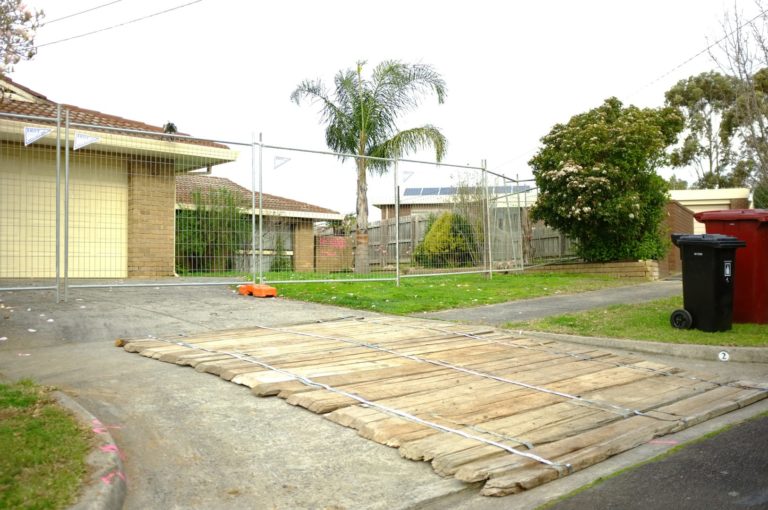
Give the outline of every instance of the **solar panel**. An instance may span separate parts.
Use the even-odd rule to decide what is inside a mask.
[[[439,193],[441,196],[448,195],[455,195],[457,191],[457,187],[441,187]]]
[[[438,195],[440,190],[440,188],[435,187],[433,188],[422,188],[421,192],[421,196],[427,196]]]
[[[417,196],[421,195],[421,188],[406,188],[404,191],[403,196]]]

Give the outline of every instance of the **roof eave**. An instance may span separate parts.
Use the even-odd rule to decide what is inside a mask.
[[[117,133],[106,133],[102,131],[79,128],[74,129],[70,128],[70,144],[74,140],[75,134],[80,133],[97,138],[98,141],[88,145],[87,150],[92,151],[109,152],[146,157],[168,158],[174,160],[174,172],[185,172],[235,161],[240,153],[227,148],[213,147],[193,144],[176,141],[133,136]],[[47,127],[52,127],[48,124],[39,124],[4,118],[0,118],[0,140],[7,140],[24,144],[24,127],[31,125],[43,125]],[[56,143],[56,136],[55,131],[35,143],[42,145],[54,147]],[[65,141],[65,135],[62,128],[60,139]]]

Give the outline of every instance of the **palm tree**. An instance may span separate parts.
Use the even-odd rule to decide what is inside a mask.
[[[376,66],[370,79],[362,79],[362,69],[366,62],[357,62],[356,70],[349,69],[338,72],[334,79],[335,90],[329,92],[320,80],[304,80],[290,96],[298,105],[304,97],[321,105],[322,122],[326,124],[326,142],[329,148],[335,152],[368,157],[356,157],[357,180],[355,273],[368,273],[368,209],[366,176],[368,171],[384,174],[393,159],[399,158],[413,151],[430,147],[434,148],[436,160],[441,162],[446,150],[446,139],[437,127],[429,125],[399,131],[395,122],[400,115],[416,108],[425,94],[433,92],[441,105],[444,101],[446,90],[444,80],[431,66],[418,64],[410,65],[395,61],[385,61]]]

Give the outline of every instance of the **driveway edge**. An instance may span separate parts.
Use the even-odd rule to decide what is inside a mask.
[[[86,460],[89,467],[90,479],[84,482],[77,502],[69,510],[119,510],[123,508],[127,490],[124,467],[120,456],[120,452],[107,428],[99,420],[72,398],[60,391],[55,391],[53,396],[61,406],[70,411],[81,425],[92,431],[94,445]]]
[[[559,341],[626,350],[645,353],[656,354],[711,361],[726,361],[720,359],[722,351],[728,353],[728,361],[752,363],[768,363],[768,348],[754,347],[743,347],[677,344],[648,341],[600,337],[591,337],[524,330],[520,332],[528,336]]]

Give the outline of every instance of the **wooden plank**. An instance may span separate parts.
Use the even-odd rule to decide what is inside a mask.
[[[167,346],[168,342],[149,339],[134,340],[126,341],[119,339],[115,342],[118,347],[123,347],[126,352],[137,353],[149,348],[154,347]]]
[[[721,386],[712,390],[666,406],[661,407],[648,414],[660,413],[664,415],[680,416],[686,428],[761,400],[767,397],[768,393],[762,389],[746,389],[735,386]]]
[[[572,465],[573,470],[581,469],[643,443],[655,437],[679,430],[690,425],[689,417],[712,416],[726,412],[730,407],[723,404],[722,399],[743,405],[766,396],[765,391],[733,388],[719,388],[671,405],[663,410],[669,414],[661,421],[651,417],[639,416],[590,430],[576,436],[542,446],[532,450],[543,457]],[[456,478],[466,481],[480,481],[491,477],[482,492],[487,495],[502,495],[516,492],[542,480],[539,476],[549,469],[516,459],[498,457],[486,462],[468,463],[456,471]],[[689,414],[678,421],[669,421],[667,417],[675,411]]]
[[[384,385],[389,380],[407,376],[424,376],[441,371],[445,372],[449,369],[442,368],[432,365],[420,363],[412,363],[398,366],[381,368],[374,368],[365,370],[361,370],[349,373],[314,377],[315,381],[337,387],[358,383],[362,383],[374,381]],[[253,390],[258,393],[271,394],[273,385],[279,385],[279,383],[265,383],[262,385],[253,386]]]
[[[141,339],[121,343],[126,351],[194,368],[252,388],[254,395],[275,395],[320,414],[341,425],[356,429],[361,436],[399,449],[403,457],[430,461],[436,472],[469,482],[484,482],[483,495],[502,495],[518,492],[567,474],[561,466],[569,463],[575,471],[656,437],[766,398],[766,389],[723,384],[725,380],[708,374],[698,375],[631,356],[619,356],[596,348],[530,339],[495,329],[409,318],[385,318],[341,321],[276,328],[253,328],[207,333],[187,338]],[[495,442],[538,455],[559,465],[553,467],[487,443]],[[384,412],[374,406],[381,405],[420,418],[421,422]],[[280,371],[232,357],[231,351],[247,355]],[[333,391],[305,384],[297,376],[328,385]],[[371,403],[369,408],[338,392],[348,392]],[[431,427],[429,422],[470,435],[466,437]],[[581,396],[574,399],[556,392]]]

